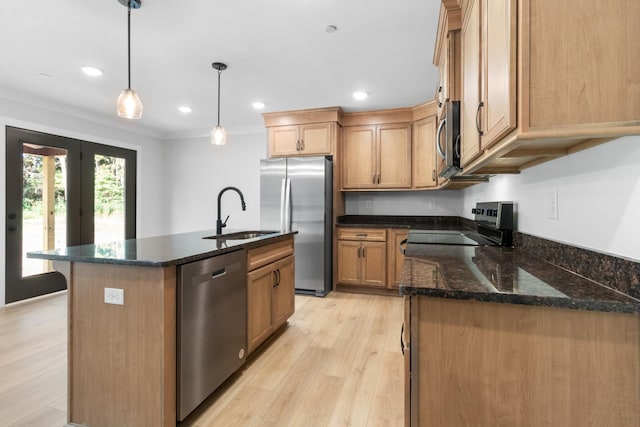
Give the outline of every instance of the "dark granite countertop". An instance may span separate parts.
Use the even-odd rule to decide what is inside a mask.
[[[211,230],[118,241],[106,243],[83,245],[38,252],[31,252],[26,255],[30,258],[79,262],[157,267],[162,267],[187,263],[241,249],[246,249],[282,240],[298,232],[282,233],[276,232],[249,239],[238,240],[225,238],[213,239],[205,239],[204,237],[215,235],[215,231]],[[231,234],[235,230],[229,230],[224,234]]]
[[[436,230],[450,230],[475,229],[473,221],[464,218],[452,216],[419,216],[373,215],[345,215],[337,218],[336,227],[387,228],[429,229]]]
[[[404,295],[437,297],[542,306],[549,306],[573,309],[635,313],[640,313],[640,300],[633,298],[604,285],[585,278],[562,268],[534,257],[519,249],[497,247],[475,246],[420,245],[408,244],[406,251],[406,256],[400,281],[400,293]]]

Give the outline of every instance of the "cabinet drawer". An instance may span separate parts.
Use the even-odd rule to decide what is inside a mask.
[[[356,240],[375,241],[379,241],[386,242],[386,229],[357,228],[338,228],[338,240]]]
[[[292,238],[286,240],[248,250],[247,253],[247,271],[251,271],[255,269],[293,254],[294,252],[294,243]]]

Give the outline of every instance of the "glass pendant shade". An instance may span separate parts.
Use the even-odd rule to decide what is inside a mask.
[[[226,132],[222,126],[218,125],[216,126],[215,126],[211,133],[211,144],[216,145],[225,145],[227,140],[227,136]]]
[[[118,98],[117,103],[117,112],[118,116],[128,119],[140,119],[142,116],[143,107],[141,102],[138,96],[135,91],[130,88],[127,88],[122,91]]]

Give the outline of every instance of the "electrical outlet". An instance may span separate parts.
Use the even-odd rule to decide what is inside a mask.
[[[124,305],[124,290],[115,288],[104,288],[104,303],[109,304]]]
[[[552,190],[547,192],[547,196],[548,218],[550,219],[558,219],[558,190]]]

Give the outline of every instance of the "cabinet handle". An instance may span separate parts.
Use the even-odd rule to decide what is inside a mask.
[[[476,115],[476,125],[478,133],[481,136],[483,136],[483,132],[481,129],[479,121],[480,109],[484,106],[484,102],[481,101],[478,105]]]
[[[404,333],[404,322],[402,323],[401,332],[400,340],[401,350],[403,355],[405,354],[404,350],[405,348],[403,339]]]
[[[366,249],[364,246],[362,249],[362,257],[365,258],[366,256]]]
[[[439,108],[442,107],[443,103],[440,99],[440,95],[442,94],[443,89],[444,88],[440,85],[438,89],[438,106]]]
[[[376,174],[377,173],[373,173],[372,176],[372,184],[375,184]]]
[[[381,178],[381,173],[378,173],[377,178],[377,184],[380,184]]]
[[[301,139],[300,142],[300,149],[302,152],[305,148],[304,139]]]
[[[434,168],[432,171],[432,181],[436,181],[436,172]]]
[[[273,286],[271,287],[275,288],[277,285],[277,274],[276,270],[274,270],[272,271],[273,279]]]
[[[436,137],[436,146],[438,154],[443,160],[446,159],[446,155],[444,151],[441,146],[441,134],[447,120],[446,116],[440,123],[437,130]]]
[[[367,237],[368,235],[368,233],[356,233],[356,237]]]
[[[278,268],[276,271],[276,286],[279,286],[281,281],[281,278],[280,271]]]

